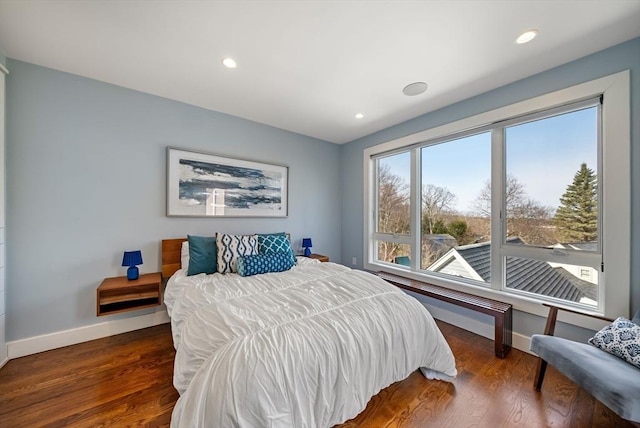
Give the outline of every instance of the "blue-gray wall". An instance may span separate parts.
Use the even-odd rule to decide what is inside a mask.
[[[640,37],[627,42],[561,66],[466,100],[351,142],[341,147],[341,163],[343,197],[342,208],[342,263],[350,265],[353,257],[357,258],[358,266],[362,266],[363,250],[363,150],[369,147],[487,111],[624,70],[631,69],[631,97],[632,133],[631,137],[632,189],[632,215],[631,282],[631,304],[633,312],[640,309],[640,224],[637,220],[640,215]],[[514,320],[514,330],[528,335],[539,331],[539,321],[533,330],[526,332],[529,322],[520,322],[531,317],[522,314]]]
[[[296,246],[303,237],[312,237],[315,251],[340,260],[340,146],[242,119],[100,82],[8,59],[6,167],[7,181],[7,341],[15,340],[141,314],[137,312],[98,318],[95,314],[95,290],[104,277],[125,274],[121,264],[123,249],[142,249],[144,262],[140,273],[159,271],[160,263],[160,240],[194,234],[210,235],[216,232],[244,233],[288,231]],[[169,218],[165,216],[166,146],[203,151],[231,157],[289,165],[289,217],[282,219],[227,219]]]

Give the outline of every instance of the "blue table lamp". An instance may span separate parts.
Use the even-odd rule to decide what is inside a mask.
[[[127,275],[127,280],[135,280],[139,278],[139,271],[137,265],[143,264],[142,257],[140,249],[135,251],[125,251],[123,257],[122,266],[128,266]]]
[[[304,249],[304,255],[305,257],[309,257],[311,255],[311,251],[310,249],[312,246],[312,242],[311,238],[303,238],[302,242],[302,246]]]

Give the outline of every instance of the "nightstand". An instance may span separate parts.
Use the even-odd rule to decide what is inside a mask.
[[[319,254],[312,254],[308,257],[310,258],[319,260],[321,262],[328,262],[330,261],[328,256],[323,255]]]
[[[97,307],[96,312],[98,316],[106,315],[161,305],[162,295],[161,289],[162,283],[161,273],[141,274],[137,280],[127,280],[126,276],[108,278],[104,279],[97,289]]]

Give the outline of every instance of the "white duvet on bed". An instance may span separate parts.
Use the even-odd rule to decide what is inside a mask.
[[[236,274],[187,276],[181,269],[168,282],[164,299],[170,315],[175,349],[174,385],[181,395],[173,411],[172,427],[328,427],[355,417],[365,408],[370,398],[391,383],[404,379],[419,367],[425,376],[448,380],[456,375],[455,361],[449,347],[428,311],[418,301],[373,275],[335,264],[299,258],[299,264],[289,271],[242,278]]]

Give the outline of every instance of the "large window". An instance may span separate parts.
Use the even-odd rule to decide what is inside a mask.
[[[627,313],[628,307],[630,204],[628,73],[614,75],[365,150],[365,168],[367,172],[366,233],[367,268],[388,270],[425,277],[431,282],[456,288],[474,287],[482,294],[500,293],[518,302],[548,301],[595,313]]]

